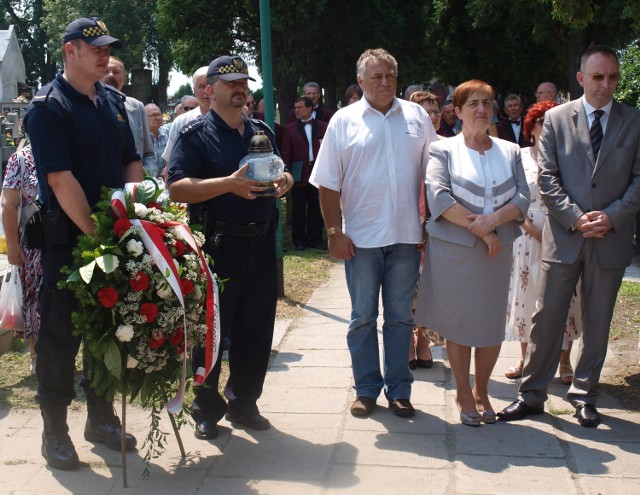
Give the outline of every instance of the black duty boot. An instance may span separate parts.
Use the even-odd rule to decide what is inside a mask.
[[[85,425],[84,438],[88,441],[96,443],[103,443],[113,450],[121,450],[121,423],[110,404],[109,408],[104,407],[96,408],[88,407],[88,417]],[[138,440],[132,435],[127,433],[125,442],[126,446],[126,450],[134,450]]]
[[[41,412],[44,423],[44,430],[42,436],[42,445],[41,452],[48,465],[54,468],[64,470],[70,470],[77,469],[80,465],[79,459],[72,442],[68,434],[67,417],[67,410],[66,406],[47,407],[41,405]]]

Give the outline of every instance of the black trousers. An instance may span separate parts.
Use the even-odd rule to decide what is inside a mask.
[[[294,245],[313,246],[322,244],[323,224],[319,201],[319,193],[317,188],[310,184],[303,187],[295,187],[291,189],[293,204],[292,227],[292,238]]]
[[[252,238],[224,235],[219,249],[205,249],[214,259],[213,271],[222,279],[227,279],[220,295],[220,310],[222,339],[227,334],[230,338],[229,358],[230,374],[227,389],[235,411],[245,414],[258,413],[256,402],[261,395],[271,352],[277,297],[277,275],[274,232],[270,231],[264,235]],[[206,419],[216,422],[223,417],[227,409],[227,404],[218,390],[222,356],[222,351],[204,386],[195,387],[195,399],[193,405],[193,417],[197,420]],[[204,366],[204,350],[194,348],[193,363],[194,374],[198,367]]]
[[[70,245],[44,248],[41,255],[43,275],[39,305],[41,317],[40,333],[36,345],[38,360],[36,370],[38,386],[37,391],[37,399],[41,406],[48,409],[67,407],[75,397],[74,385],[75,359],[82,339],[73,335],[72,313],[78,310],[77,300],[71,291],[57,288],[58,282],[66,277],[61,271],[62,266],[70,266],[73,261],[72,250],[80,231],[74,226],[70,226]],[[89,415],[100,414],[106,409],[111,410],[111,403],[96,395],[90,387],[86,374],[80,383],[86,395]]]
[[[72,335],[71,313],[77,309],[77,303],[72,293],[68,290],[57,289],[57,283],[64,277],[59,270],[65,265],[72,265],[72,245],[60,247],[42,249],[42,265],[43,275],[40,302],[41,325],[36,347],[38,361],[36,369],[38,385],[37,398],[41,405],[45,407],[68,406],[75,396],[74,387],[75,359],[81,339]]]

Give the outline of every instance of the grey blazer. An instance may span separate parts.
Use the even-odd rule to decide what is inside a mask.
[[[431,213],[431,219],[428,223],[427,230],[430,235],[440,239],[470,247],[474,246],[479,239],[465,228],[448,221],[441,215],[448,209],[456,203],[460,203],[475,213],[481,213],[483,209],[477,209],[473,206],[454,196],[452,192],[452,182],[451,171],[451,163],[454,147],[458,146],[459,142],[464,137],[460,136],[439,140],[431,143],[429,149],[429,160],[426,173],[427,195],[427,203]],[[493,144],[508,160],[511,165],[511,186],[515,185],[515,193],[506,204],[513,203],[521,212],[524,221],[530,202],[530,193],[522,164],[519,146],[504,140],[492,138]],[[522,232],[518,222],[511,221],[497,227],[496,232],[503,246],[511,244]]]
[[[630,265],[632,254],[632,242],[635,226],[635,218],[640,208],[640,111],[614,101],[598,159],[595,163],[589,132],[588,123],[582,100],[578,99],[551,109],[546,113],[541,136],[538,162],[540,167],[539,182],[542,198],[548,209],[543,229],[542,260],[570,264],[576,261],[586,240],[579,231],[571,229],[573,222],[587,211],[604,211],[610,218],[614,228],[602,239],[592,239],[599,267],[606,269],[620,269]]]

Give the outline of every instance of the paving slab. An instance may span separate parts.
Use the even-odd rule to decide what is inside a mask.
[[[397,418],[389,409],[382,393],[370,418],[353,418],[348,409],[355,396],[350,357],[345,342],[351,307],[341,265],[336,265],[329,280],[314,293],[301,319],[277,322],[273,345],[274,355],[259,405],[274,427],[267,431],[254,431],[220,420],[218,437],[210,441],[195,440],[191,424],[180,430],[187,456],[181,459],[174,435],[168,435],[166,452],[150,464],[151,477],[142,480],[143,452],[127,453],[129,488],[123,491],[120,453],[83,441],[84,407],[70,411],[70,433],[83,464],[78,471],[62,472],[46,467],[40,453],[41,419],[38,410],[0,410],[0,493],[31,495],[71,493],[97,495],[127,494],[314,495],[393,495],[406,492],[428,495],[542,495],[626,495],[639,493],[640,413],[628,411],[604,393],[598,404],[604,420],[599,429],[580,428],[565,397],[568,388],[555,379],[550,386],[546,414],[518,422],[469,427],[459,422],[453,381],[444,346],[433,347],[434,368],[415,370],[411,399],[417,410],[414,418]],[[504,378],[504,369],[516,362],[520,355],[519,342],[505,342],[488,386],[493,406],[498,411],[516,399],[519,381]],[[149,424],[148,413],[130,405],[127,410],[128,429],[142,441]],[[382,316],[378,320],[379,356],[383,357]],[[162,417],[163,430],[171,431],[166,417]]]

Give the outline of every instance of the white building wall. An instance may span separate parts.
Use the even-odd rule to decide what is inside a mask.
[[[26,75],[25,64],[13,25],[11,25],[8,30],[0,30],[0,102],[6,102],[18,96],[18,90],[17,81],[26,82]]]

